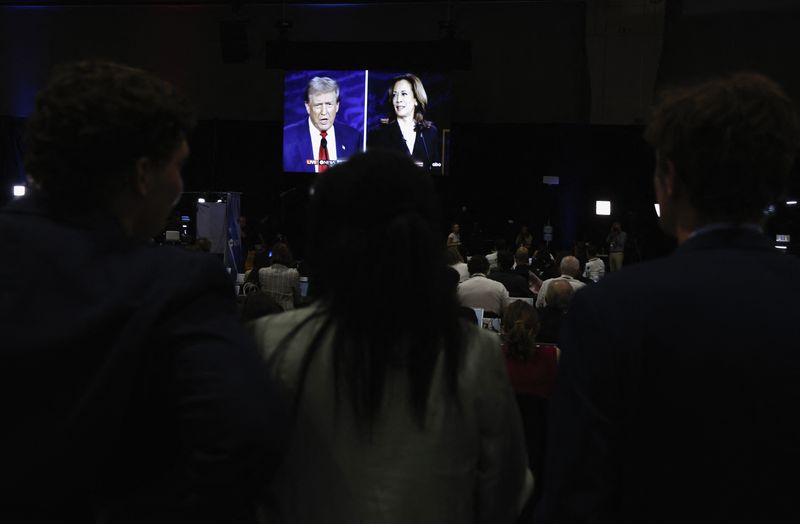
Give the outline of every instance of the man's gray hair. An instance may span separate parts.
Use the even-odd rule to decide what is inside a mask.
[[[561,274],[570,276],[574,278],[578,278],[580,271],[580,262],[576,257],[572,256],[565,256],[562,260],[560,266],[560,270]]]
[[[329,77],[314,77],[309,82],[305,90],[304,99],[308,103],[310,94],[315,94],[335,92],[337,101],[339,100],[339,87],[337,82],[333,79]]]

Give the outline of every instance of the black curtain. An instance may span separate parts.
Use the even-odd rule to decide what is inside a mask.
[[[0,116],[0,179],[2,183],[0,187],[0,205],[7,203],[12,197],[12,186],[26,183],[23,160],[23,142],[25,119],[16,117]]]

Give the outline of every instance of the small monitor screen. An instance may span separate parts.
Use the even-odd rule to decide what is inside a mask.
[[[446,174],[449,169],[451,82],[449,75],[442,73],[418,73],[364,70],[345,71],[310,70],[286,72],[285,81],[283,150],[283,171],[289,173],[320,173],[358,153],[370,148],[392,149],[408,155],[418,166],[431,174]]]

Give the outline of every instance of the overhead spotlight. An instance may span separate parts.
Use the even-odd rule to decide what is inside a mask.
[[[779,245],[778,245],[773,246],[777,249],[783,250],[787,250],[788,248],[787,246]]]
[[[202,198],[198,198],[197,201],[199,203],[205,203],[206,201],[205,199],[201,197]]]
[[[656,203],[655,202],[654,206],[657,217],[661,218],[660,217],[661,215],[660,212],[660,204]]]
[[[219,199],[215,202],[220,203],[224,202],[223,201],[222,199]]]
[[[797,205],[797,201],[795,200],[788,200],[790,201],[786,201],[786,205],[792,206],[793,205]]]
[[[26,186],[22,185],[14,185],[13,188],[13,196],[18,197],[24,196],[26,193]]]
[[[596,215],[605,216],[611,216],[611,201],[596,201]]]

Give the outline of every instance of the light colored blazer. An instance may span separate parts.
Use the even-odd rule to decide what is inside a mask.
[[[512,523],[517,518],[521,500],[532,487],[520,420],[496,335],[470,326],[467,334],[468,344],[459,374],[459,395],[462,411],[447,399],[443,355],[439,360],[432,381],[425,430],[420,430],[413,416],[405,372],[388,375],[384,403],[371,436],[358,433],[346,395],[337,410],[335,404],[331,333],[323,337],[309,369],[299,406],[291,446],[270,487],[265,509],[269,523],[437,523]],[[310,315],[323,310],[316,306],[262,318],[252,324],[258,344],[291,400],[296,390],[300,364],[321,324],[322,318],[313,319],[292,339],[283,359],[269,359],[290,330]]]

